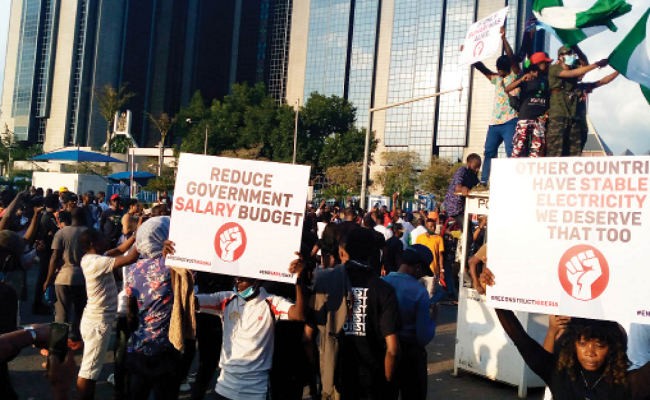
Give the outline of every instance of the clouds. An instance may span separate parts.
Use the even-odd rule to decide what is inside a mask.
[[[625,149],[629,149],[637,155],[643,154],[650,149],[650,125],[647,117],[650,113],[650,106],[642,95],[638,84],[628,81],[624,76],[619,76],[615,81],[594,91],[590,97],[589,108],[589,115],[597,131],[616,155],[621,154]],[[591,62],[606,58],[628,33],[646,10],[650,4],[647,0],[627,0],[633,7],[632,11],[626,15],[613,21],[619,28],[617,32],[607,32],[599,34],[586,40],[580,44],[581,49],[586,53]],[[596,0],[564,0],[564,6],[589,8]],[[585,81],[594,81],[612,72],[614,69],[609,68],[593,71],[585,77]],[[560,43],[554,40],[551,46],[551,57],[555,59]]]

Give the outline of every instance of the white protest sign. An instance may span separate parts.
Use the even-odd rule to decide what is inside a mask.
[[[198,155],[184,153],[180,155],[173,200],[173,208],[169,237],[175,244],[175,254],[167,259],[170,266],[230,275],[293,283],[297,278],[288,272],[290,262],[296,258],[294,252],[299,250],[300,245],[310,167],[306,166]]]
[[[647,284],[650,280],[650,269],[645,265],[650,256],[650,201],[647,196],[650,185],[650,158],[645,157],[561,158],[494,160],[491,174],[488,266],[494,272],[496,285],[487,290],[487,304],[492,307],[541,313],[634,322],[650,324],[650,294]]]
[[[465,39],[464,46],[459,58],[459,63],[461,66],[478,62],[483,60],[501,51],[502,40],[500,33],[500,29],[504,24],[508,11],[507,7],[471,25]]]

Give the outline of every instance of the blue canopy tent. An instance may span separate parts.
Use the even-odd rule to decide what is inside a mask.
[[[145,186],[149,179],[156,177],[155,174],[143,171],[133,171],[133,180],[137,182],[140,186]],[[114,181],[130,181],[131,177],[131,171],[122,172],[113,174],[108,176],[108,179]]]
[[[124,163],[124,161],[99,153],[85,151],[77,149],[78,150],[71,150],[55,151],[37,156],[30,159],[32,161],[49,161],[53,160],[66,161],[77,161],[77,171],[78,169],[78,162],[105,162]]]

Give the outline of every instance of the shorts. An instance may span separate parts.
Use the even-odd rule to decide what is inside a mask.
[[[111,321],[105,321],[101,322],[89,321],[84,317],[81,323],[80,330],[84,344],[83,357],[78,377],[90,380],[97,381],[101,372],[103,365],[105,361],[111,335]]]

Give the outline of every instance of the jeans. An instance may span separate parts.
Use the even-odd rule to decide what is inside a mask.
[[[130,377],[126,370],[126,361],[128,345],[128,342],[130,335],[126,316],[119,316],[117,320],[116,329],[116,335],[114,343],[114,378],[115,382],[114,391],[114,399],[126,399],[130,398],[129,393],[129,385]]]
[[[179,395],[180,381],[179,369],[181,356],[179,352],[172,347],[160,353],[150,356],[138,353],[129,353],[129,359],[128,363],[131,376],[131,399],[149,399],[150,393],[153,392],[153,400],[177,400]]]
[[[69,336],[73,341],[81,341],[80,324],[84,309],[87,302],[87,295],[85,286],[59,285],[55,285],[55,289],[57,300],[55,307],[56,314],[55,317],[55,322],[60,323],[71,323],[71,330]]]
[[[219,361],[222,343],[223,332],[220,317],[208,314],[198,313],[196,316],[196,338],[198,343],[199,365],[195,382],[192,389],[191,400],[203,400],[217,368]]]
[[[515,118],[505,123],[497,125],[490,125],[487,135],[485,145],[485,149],[483,166],[481,179],[481,183],[486,184],[489,180],[491,165],[491,160],[498,155],[498,150],[501,144],[504,143],[507,156],[510,157],[512,153],[513,147],[512,145],[518,119]]]
[[[424,348],[416,344],[400,340],[400,350],[401,352],[399,364],[395,372],[395,377],[394,382],[390,388],[390,399],[397,400],[400,393],[402,399],[415,400],[425,400],[427,396],[427,354]]]
[[[43,304],[43,286],[47,278],[49,266],[50,259],[52,252],[48,250],[46,251],[38,251],[39,263],[39,269],[38,276],[35,288],[33,303],[34,306],[39,306]]]

